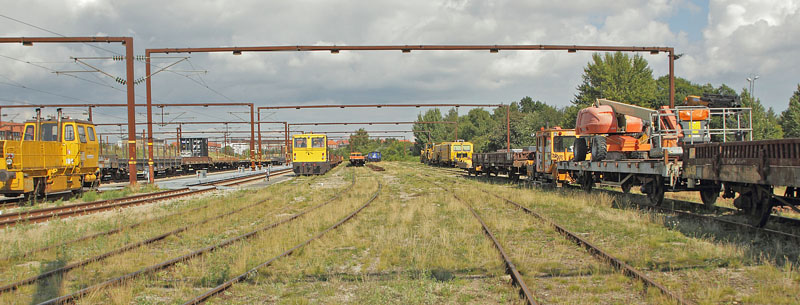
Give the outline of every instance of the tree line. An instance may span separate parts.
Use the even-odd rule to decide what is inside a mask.
[[[534,141],[533,133],[543,127],[574,128],[578,111],[591,105],[599,97],[655,109],[669,104],[669,76],[665,75],[656,79],[645,59],[639,55],[631,56],[619,52],[615,53],[595,54],[584,69],[582,83],[577,87],[577,91],[569,106],[557,107],[528,97],[509,103],[511,148],[522,148],[533,145]],[[753,140],[800,137],[800,83],[789,101],[788,109],[778,115],[772,108],[765,108],[759,99],[753,98],[746,88],[738,92],[727,85],[697,84],[680,77],[675,77],[675,103],[680,106],[688,95],[719,94],[740,96],[743,106],[752,109]],[[474,108],[462,115],[455,108],[443,113],[438,109],[432,109],[418,115],[417,122],[430,121],[457,121],[458,138],[474,143],[477,153],[506,148],[506,108],[500,107],[493,109]],[[456,126],[452,124],[414,124],[413,128],[416,139],[413,149],[417,156],[427,143],[451,141],[455,138]]]

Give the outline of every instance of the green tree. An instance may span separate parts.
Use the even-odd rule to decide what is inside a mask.
[[[754,140],[772,139],[779,139],[783,137],[783,131],[778,121],[778,117],[772,108],[766,109],[760,101],[759,99],[752,99],[747,89],[742,89],[741,98],[743,106],[751,108],[752,119],[753,137]]]
[[[646,60],[641,56],[637,54],[632,57],[620,52],[603,54],[602,56],[596,52],[584,70],[583,81],[578,87],[578,93],[572,103],[585,108],[599,98],[604,98],[651,108],[656,105],[656,83]]]
[[[787,109],[781,114],[780,121],[781,126],[784,132],[784,137],[791,138],[795,138],[800,137],[800,84],[798,84],[797,89],[789,100],[789,104]]]
[[[370,148],[370,143],[369,135],[364,128],[359,128],[355,133],[350,135],[349,144],[350,152],[360,152],[364,154],[368,153]]]

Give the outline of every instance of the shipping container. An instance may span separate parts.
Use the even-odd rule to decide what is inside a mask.
[[[181,138],[180,148],[181,152],[181,157],[208,157],[208,138]]]

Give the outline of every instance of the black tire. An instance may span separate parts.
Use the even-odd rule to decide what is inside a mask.
[[[591,151],[591,161],[598,161],[605,160],[607,153],[606,138],[603,136],[596,136],[592,138]]]
[[[574,161],[585,161],[588,149],[586,141],[586,138],[577,138],[574,144]]]

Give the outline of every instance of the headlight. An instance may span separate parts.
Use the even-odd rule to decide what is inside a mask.
[[[13,157],[14,157],[13,153],[9,153],[8,155],[7,153],[6,162],[7,166],[11,166],[13,162]]]

